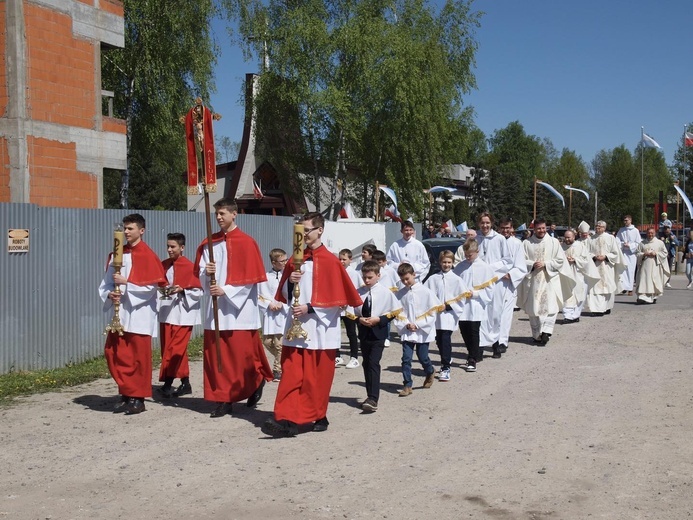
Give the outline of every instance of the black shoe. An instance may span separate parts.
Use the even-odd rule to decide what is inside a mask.
[[[533,343],[538,346],[543,347],[545,346],[548,340],[547,338],[545,341],[544,337],[545,335],[546,334],[542,333],[539,339],[533,339]]]
[[[372,399],[368,398],[363,402],[361,406],[362,410],[366,413],[372,413],[376,412],[378,407],[376,401]]]
[[[274,437],[295,437],[298,433],[298,428],[296,424],[290,421],[284,420],[279,422],[271,418],[266,420],[261,427],[261,431],[267,435]]]
[[[492,353],[492,358],[497,359],[501,358],[502,354],[500,347],[500,346],[497,342],[493,344],[492,348],[493,354]]]
[[[609,309],[603,313],[605,314],[603,315],[607,315],[611,314],[611,309]]]
[[[543,343],[543,345],[546,345],[548,343],[551,336],[551,334],[546,333],[542,333],[541,336],[541,340]]]
[[[186,395],[192,394],[192,388],[189,382],[184,382],[186,383],[181,383],[181,385],[173,392],[173,396],[176,397],[180,397]]]
[[[114,413],[124,413],[126,410],[129,398],[126,396],[121,396],[121,402],[120,402],[114,407],[113,412]]]
[[[232,403],[223,402],[218,404],[218,405],[210,415],[211,418],[219,418],[232,413]]]
[[[500,344],[500,349],[501,353],[506,353],[508,348],[509,347],[505,344]]]
[[[567,318],[563,320],[563,324],[570,324],[579,322],[579,318],[571,319],[567,319]]]
[[[169,398],[174,397],[175,393],[176,393],[172,386],[168,385],[163,385],[159,390],[163,397],[165,398]]]
[[[329,425],[329,422],[326,416],[323,418],[316,421],[313,427],[313,431],[316,432],[323,432],[327,430]]]
[[[263,391],[265,384],[265,380],[263,379],[255,392],[249,397],[247,401],[246,406],[251,408],[256,406],[262,397]]]
[[[144,402],[144,398],[130,398],[127,403],[125,411],[124,410],[125,415],[133,415],[142,413],[146,410]]]

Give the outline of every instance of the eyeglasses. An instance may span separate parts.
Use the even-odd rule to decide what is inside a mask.
[[[286,259],[275,260],[272,262],[281,263],[285,263],[289,260],[285,258]]]
[[[308,228],[304,229],[304,235],[307,235],[316,230],[320,228],[319,227],[316,227],[312,228]]]

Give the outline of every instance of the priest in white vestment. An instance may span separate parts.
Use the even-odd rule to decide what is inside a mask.
[[[529,317],[532,335],[537,346],[545,346],[552,334],[557,316],[574,289],[575,283],[568,270],[568,265],[564,253],[558,240],[547,235],[546,221],[542,219],[535,219],[533,236],[523,242],[528,274],[520,285],[518,296],[518,302]]]
[[[637,261],[637,254],[638,246],[642,240],[638,229],[632,225],[632,216],[626,215],[623,222],[624,226],[620,228],[616,236],[620,242],[623,256],[626,264],[626,268],[622,273],[620,277],[620,281],[622,293],[627,292],[629,296],[632,296],[635,278],[635,273]]]
[[[562,247],[568,263],[569,270],[576,283],[573,292],[565,303],[562,311],[564,317],[563,324],[578,323],[589,288],[600,280],[599,273],[592,259],[591,251],[589,242],[575,240],[576,232],[570,229],[565,231]]]
[[[670,276],[670,270],[667,258],[667,250],[664,242],[657,238],[655,229],[652,228],[647,230],[647,239],[643,241],[639,244],[637,253],[638,271],[636,285],[637,304],[649,304],[656,303],[657,298],[664,292],[664,287],[666,282]]]
[[[595,234],[591,240],[592,257],[600,275],[600,280],[589,290],[586,302],[586,309],[598,316],[611,313],[615,300],[615,295],[618,289],[619,278],[626,266],[621,251],[621,245],[617,238],[606,232],[606,222],[598,221],[595,226]]]

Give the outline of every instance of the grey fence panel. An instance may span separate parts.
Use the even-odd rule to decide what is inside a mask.
[[[10,229],[29,229],[30,249],[28,253],[9,253],[4,245],[0,255],[0,374],[15,370],[28,370],[58,367],[92,358],[102,354],[104,339],[103,331],[107,321],[98,292],[98,286],[103,276],[108,254],[112,248],[114,226],[128,213],[140,212],[147,222],[144,239],[160,258],[166,258],[166,233],[183,232],[187,238],[186,256],[194,260],[196,247],[206,235],[204,213],[125,210],[97,210],[42,207],[34,205],[0,203],[0,229],[4,234]],[[272,248],[279,247],[291,254],[292,218],[257,215],[239,215],[237,221],[240,227],[257,241],[267,270],[271,267],[268,254]],[[388,224],[386,233],[388,246],[400,236],[398,224]],[[212,222],[213,232],[218,229],[216,222]],[[200,327],[196,327],[195,333],[200,333]]]

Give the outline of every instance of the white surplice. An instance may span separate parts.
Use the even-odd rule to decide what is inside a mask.
[[[165,323],[182,326],[193,326],[201,323],[201,300],[203,292],[201,288],[186,289],[182,292],[171,295],[170,298],[160,298],[158,302],[158,319],[160,323]],[[173,285],[175,261],[166,272],[166,276],[169,286]]]
[[[263,335],[283,334],[289,314],[289,306],[284,303],[276,301],[275,297],[282,275],[282,271],[272,270],[266,273],[267,281],[263,282],[259,284],[259,292],[258,305],[263,315]],[[281,309],[275,310],[270,310],[268,306],[272,303],[282,305]]]
[[[486,307],[491,301],[493,293],[493,288],[497,280],[491,267],[478,257],[472,263],[465,259],[454,268],[454,273],[461,278],[463,286],[472,291],[472,296],[463,300],[462,311],[459,316],[459,321],[477,321],[482,322],[487,319],[488,313]]]
[[[402,263],[409,263],[414,269],[417,280],[422,280],[428,274],[430,267],[430,261],[424,245],[413,236],[408,240],[402,238],[393,243],[388,250],[386,257],[390,266],[396,271],[398,267]]]
[[[509,254],[509,268],[507,273],[503,275],[498,283],[500,296],[501,307],[499,337],[497,341],[502,345],[508,345],[514,310],[517,300],[517,288],[527,274],[527,268],[522,241],[513,236],[506,238]]]
[[[654,239],[642,241],[639,245],[637,253],[638,269],[636,289],[637,298],[648,303],[654,303],[659,296],[664,293],[664,286],[670,275],[670,269],[667,257],[668,255],[666,247],[663,241],[655,237]],[[656,256],[650,256],[645,254],[654,252]]]
[[[416,343],[428,343],[435,340],[436,330],[436,315],[444,309],[444,305],[429,288],[417,282],[413,286],[404,288],[398,291],[397,296],[403,310],[401,315],[395,321],[401,340]],[[406,326],[411,323],[418,327],[411,332]]]
[[[429,288],[444,305],[448,305],[452,308],[438,313],[435,326],[436,330],[440,330],[453,331],[457,329],[459,318],[463,311],[463,303],[469,288],[465,287],[460,276],[451,271],[444,273],[441,271],[433,275],[427,279],[424,285]]]
[[[586,297],[585,308],[592,312],[602,313],[613,308],[619,283],[619,278],[626,266],[621,249],[621,243],[617,238],[606,232],[595,234],[590,243],[592,257],[603,256],[607,258],[603,261],[593,260],[600,275],[600,280],[591,287]]]

